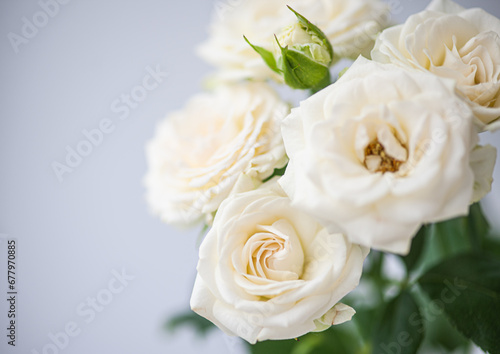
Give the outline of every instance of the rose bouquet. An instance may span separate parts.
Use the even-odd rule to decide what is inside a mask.
[[[192,310],[228,334],[248,341],[252,353],[282,352],[287,353],[394,353],[465,352],[473,342],[487,352],[500,353],[500,242],[491,231],[478,203],[490,190],[497,149],[479,144],[479,135],[500,128],[500,20],[480,9],[465,9],[449,0],[433,0],[425,11],[410,16],[404,24],[390,27],[390,6],[378,0],[246,0],[225,8],[220,3],[207,40],[199,49],[200,56],[218,68],[206,81],[206,91],[191,99],[183,110],[168,115],[147,147],[149,170],[145,180],[150,208],[165,222],[182,227],[204,225],[196,279],[190,303]],[[302,92],[301,103],[286,102],[287,86]],[[191,321],[205,329],[207,322],[199,317],[183,315],[172,322]],[[339,74],[339,65],[355,61]]]

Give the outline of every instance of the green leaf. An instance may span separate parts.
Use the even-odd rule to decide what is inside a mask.
[[[307,338],[318,336],[323,340],[314,347],[310,346],[308,351],[303,351],[299,352],[300,347],[290,354],[305,354],[328,353],[359,353],[362,351],[363,341],[358,332],[354,322],[350,321],[339,325],[334,325],[327,330],[319,333],[311,333],[304,337]],[[300,343],[305,342],[301,339]]]
[[[463,335],[472,340],[484,350],[500,354],[500,259],[485,253],[470,253],[456,256],[443,262],[431,269],[419,279],[419,283],[424,291],[434,303],[436,307],[441,308],[447,315],[450,321]]]
[[[428,231],[430,236],[425,248],[425,268],[427,269],[439,263],[443,260],[454,256],[458,254],[471,252],[472,250],[479,251],[484,240],[489,230],[489,225],[482,212],[479,204],[475,204],[470,207],[470,211],[468,216],[455,218],[442,222],[430,225]]]
[[[268,66],[271,69],[275,72],[279,74],[281,74],[281,73],[277,66],[276,60],[272,52],[269,51],[259,46],[254,45],[245,37],[247,36],[243,36],[245,40],[262,58]]]
[[[500,235],[490,234],[483,240],[482,249],[486,252],[500,257]]]
[[[430,225],[428,231],[429,235],[429,239],[425,247],[424,268],[428,269],[439,263],[443,260],[454,256],[461,253],[466,253],[472,250],[472,245],[467,230],[466,218],[461,217]]]
[[[424,337],[424,322],[420,312],[418,306],[412,296],[408,291],[404,290],[388,304],[380,321],[375,330],[373,341],[372,353],[376,354],[383,353],[390,353],[411,354],[416,353]]]
[[[465,217],[461,217],[441,222],[433,225],[433,236],[435,239],[437,245],[442,253],[446,255],[454,255],[461,252],[471,250],[472,244],[468,235],[468,229],[467,220]]]
[[[192,327],[201,335],[205,335],[207,332],[216,327],[211,322],[195,313],[191,311],[179,314],[173,317],[166,322],[164,328],[171,332],[176,331],[179,327],[188,326]]]
[[[466,348],[470,346],[470,341],[454,328],[444,316],[434,316],[436,309],[432,307],[424,318],[426,318],[426,336],[425,341],[429,343],[430,346],[437,348],[442,348],[441,352],[449,353],[458,351],[461,348]]]
[[[419,261],[423,252],[425,244],[425,241],[427,237],[429,230],[428,226],[424,225],[419,231],[412,241],[410,252],[408,255],[401,257],[405,264],[408,273],[413,270],[415,266]]]
[[[323,43],[327,49],[328,52],[333,62],[334,53],[333,48],[330,42],[325,34],[316,26],[299,13],[289,6],[287,6],[296,16],[300,24],[301,23],[305,28],[306,26],[307,31],[313,32],[318,38],[320,38]]]
[[[356,325],[360,336],[365,340],[370,340],[373,335],[375,329],[378,325],[378,321],[380,318],[384,309],[382,305],[374,308],[362,307],[356,307],[356,313],[352,320]]]
[[[251,354],[266,354],[270,353],[275,354],[290,354],[297,344],[297,340],[290,340],[268,341],[259,342],[253,345],[249,345]]]
[[[490,226],[483,213],[481,207],[479,203],[474,203],[470,208],[468,219],[468,229],[472,245],[475,250],[480,250],[484,239],[488,234],[490,230]]]
[[[470,340],[466,338],[451,325],[445,316],[443,316],[442,311],[436,309],[435,305],[423,291],[420,286],[415,286],[412,290],[412,295],[419,306],[422,317],[425,319],[425,335],[424,340],[419,350],[422,353],[426,353],[432,350],[426,350],[433,347],[434,351],[438,348],[438,352],[448,353],[453,352],[465,352],[464,350],[460,351],[460,348],[466,348],[470,346]]]
[[[360,353],[362,349],[362,341],[357,332],[354,323],[351,321],[340,325],[336,325],[323,332],[314,333],[309,333],[295,340],[265,341],[256,343],[255,345],[249,345],[251,354],[306,354],[329,353]]]

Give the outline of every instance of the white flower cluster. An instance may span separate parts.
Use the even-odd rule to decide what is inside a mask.
[[[411,16],[405,24],[386,29],[389,8],[380,0],[246,0],[212,23],[209,39],[199,48],[202,57],[216,66],[212,91],[195,96],[182,111],[171,114],[159,127],[155,138],[148,145],[147,197],[153,211],[168,223],[185,226],[204,220],[211,228],[201,245],[198,272],[190,307],[230,335],[237,335],[252,343],[263,340],[292,338],[350,320],[355,311],[340,301],[359,284],[364,260],[370,248],[403,255],[409,252],[412,239],[423,225],[466,215],[471,204],[483,198],[490,191],[497,150],[491,146],[478,146],[480,132],[500,128],[500,20],[479,9],[466,10],[448,0],[434,0],[424,12]],[[272,57],[276,52],[276,39],[281,46],[308,48],[309,58],[334,65],[339,58],[358,58],[339,80],[307,98],[290,111],[289,106],[265,81],[283,81]],[[294,22],[294,14],[284,5],[288,5],[319,28],[312,36],[309,27]],[[287,166],[283,177],[274,176],[276,171]],[[322,48],[323,34],[331,44]]]

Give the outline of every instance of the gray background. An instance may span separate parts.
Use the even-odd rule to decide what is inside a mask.
[[[59,353],[238,353],[239,344],[215,330],[206,340],[198,339],[189,328],[170,336],[161,328],[167,317],[187,308],[194,277],[197,258],[196,242],[198,231],[179,231],[161,223],[147,211],[142,180],[146,170],[144,143],[153,136],[155,125],[171,110],[181,107],[188,98],[200,90],[200,80],[211,68],[195,56],[194,47],[206,38],[206,29],[214,3],[231,4],[234,0],[221,1],[191,0],[178,1],[150,0],[135,1],[127,0],[74,0],[60,7],[59,12],[15,53],[7,37],[10,32],[20,34],[24,16],[30,19],[41,9],[37,1],[0,0],[0,7],[0,150],[0,235],[18,240],[17,276],[18,280],[18,335],[16,349],[7,348],[4,330],[0,330],[0,353],[40,353],[50,340],[48,335],[63,331],[68,323],[75,322],[80,331]],[[53,161],[64,163],[67,145],[74,148],[84,139],[82,129],[94,130],[105,117],[116,127],[71,173],[64,174],[60,183],[51,168]],[[142,83],[147,67],[158,67],[170,75],[122,120],[110,107],[113,101]],[[101,310],[89,324],[78,312],[79,305],[105,290],[113,277],[112,270],[122,271],[136,277]],[[6,251],[4,241],[0,246],[0,312],[0,328],[6,328],[5,273]],[[485,202],[485,209],[499,226],[500,175],[497,167],[495,189]],[[411,13],[423,9],[428,1],[403,0],[394,18],[401,22]],[[499,0],[461,1],[465,6],[479,6],[500,17]],[[484,139],[500,147],[498,134],[485,134]]]

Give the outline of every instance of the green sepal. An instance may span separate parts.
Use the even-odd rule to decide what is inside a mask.
[[[288,47],[281,47],[278,41],[281,52],[281,56],[278,63],[278,66],[282,73],[285,83],[292,88],[297,89],[314,89],[320,86],[326,87],[330,81],[330,75],[329,68],[323,65],[318,63],[304,54],[293,49],[288,49]]]
[[[349,67],[347,67],[345,68],[339,72],[338,76],[338,80],[339,79],[348,71]]]
[[[243,36],[243,37],[248,44],[259,54],[270,69],[279,74],[281,74],[281,72],[278,68],[275,57],[274,56],[271,52],[259,46],[254,45],[245,37],[247,36]]]
[[[307,31],[311,32],[317,36],[323,43],[327,50],[330,55],[331,61],[330,63],[333,62],[334,54],[333,48],[330,42],[326,36],[323,31],[320,30],[317,26],[313,24],[302,15],[289,6],[287,6],[296,16],[300,24],[301,24],[305,27]]]

